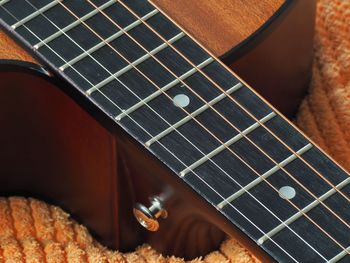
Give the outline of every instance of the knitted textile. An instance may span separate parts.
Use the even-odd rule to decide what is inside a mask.
[[[0,262],[7,260],[10,262],[43,262],[52,263],[75,262],[105,263],[107,262],[124,263],[128,262],[137,263],[180,263],[185,261],[174,257],[165,258],[146,245],[137,248],[135,252],[131,253],[122,253],[108,250],[102,246],[92,238],[85,227],[76,223],[69,218],[69,215],[59,208],[34,199],[28,199],[20,197],[11,197],[9,198],[0,198]],[[227,262],[229,258],[234,262],[254,262],[253,258],[233,240],[228,240],[221,245],[220,252],[213,252],[205,258],[205,262]],[[195,259],[190,262],[204,262],[200,259]]]
[[[323,0],[318,3],[314,48],[315,56],[313,68],[313,77],[309,94],[304,100],[298,113],[297,124],[304,132],[345,168],[350,171],[350,0]]]
[[[320,0],[318,4],[315,43],[315,58],[310,93],[305,99],[301,106],[296,122],[302,130],[347,169],[350,170],[350,41],[350,0]],[[11,262],[45,262],[49,263],[68,262],[145,262],[179,263],[184,260],[173,257],[163,257],[146,245],[137,248],[135,252],[126,254],[108,250],[92,239],[85,227],[78,224],[71,220],[67,214],[57,207],[51,206],[37,200],[17,197],[10,198],[0,198],[0,262],[6,261]],[[220,250],[212,253],[201,259],[195,259],[190,262],[256,262],[258,261],[234,240],[230,239],[222,243]]]

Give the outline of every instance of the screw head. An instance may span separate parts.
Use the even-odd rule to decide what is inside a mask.
[[[141,204],[137,204],[133,210],[134,215],[138,222],[145,228],[150,231],[154,232],[158,230],[159,228],[159,223],[155,217],[151,214],[147,207],[146,207]]]
[[[145,206],[139,203],[136,204],[133,210],[133,213],[138,222],[145,228],[150,231],[156,231],[160,228],[159,227],[158,217],[165,218],[167,217],[167,212],[162,206],[162,201],[158,199],[160,198],[155,197],[151,197],[153,198],[150,198],[151,206],[148,208]]]

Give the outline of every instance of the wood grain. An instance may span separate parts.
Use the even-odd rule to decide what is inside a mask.
[[[177,18],[172,13],[177,11],[171,6],[178,2],[178,13],[184,17],[180,23],[206,46],[216,54],[221,55],[219,50],[224,50],[224,45],[230,48],[244,39],[244,36],[249,36],[249,33],[253,32],[263,24],[264,20],[262,17],[269,18],[273,12],[272,9],[267,9],[260,11],[264,6],[272,8],[273,6],[277,10],[279,6],[277,3],[282,1],[269,2],[265,0],[259,1],[251,1],[251,4],[237,0],[226,1],[228,0],[218,0],[218,4],[211,0],[199,1],[190,1],[186,2],[181,0],[174,0],[174,2],[165,0],[160,4],[168,4],[169,12],[167,12],[179,22],[181,18]],[[112,193],[110,191],[114,182],[109,182],[106,178],[113,179],[109,172],[105,172],[99,173],[99,178],[105,178],[104,180],[97,184],[95,180],[88,180],[84,179],[84,182],[89,183],[96,189],[99,190],[108,189],[98,196],[96,200],[95,195],[89,194],[88,196],[84,193],[79,194],[77,191],[69,191],[73,192],[81,198],[78,198],[69,194],[64,194],[56,198],[62,207],[67,207],[69,211],[74,211],[73,215],[77,218],[85,218],[83,223],[99,235],[104,244],[111,244],[116,247],[123,247],[134,248],[136,243],[142,243],[140,242],[136,242],[139,237],[139,231],[136,231],[134,227],[128,228],[124,222],[120,223],[118,220],[122,218],[125,220],[132,221],[129,217],[121,216],[123,213],[119,211],[124,211],[121,206],[125,206],[128,213],[130,213],[131,203],[126,208],[125,202],[118,203],[117,205],[101,199],[101,197],[111,196],[112,200],[116,200],[114,195],[118,195],[131,202],[135,199],[131,198],[125,198],[125,195],[119,193],[119,190]],[[15,44],[6,37],[0,34],[0,52],[3,52],[5,58],[14,58],[27,60],[31,60],[30,56],[15,47]],[[75,169],[83,168],[92,172],[95,170],[89,169],[90,165],[100,165],[106,169],[113,169],[109,166],[115,166],[113,155],[110,164],[96,163],[96,160],[89,162],[83,162],[73,158],[76,154],[75,149],[70,148],[65,150],[66,152],[64,156],[70,156],[67,158],[67,166],[61,164],[60,167],[65,167],[69,168],[73,167],[72,163],[84,164],[84,166],[74,168]],[[179,248],[181,253],[187,252],[180,247],[174,245],[175,242],[165,242],[163,237],[159,240],[163,248],[163,252],[167,249],[174,249]],[[61,173],[70,178],[87,178],[87,174],[86,171],[82,171],[74,170],[74,176],[65,171]],[[150,192],[145,193],[145,199],[140,198],[140,191],[133,191],[138,193],[136,200],[147,200],[147,196],[151,194],[157,193],[160,191],[150,191],[154,188],[142,186],[142,189],[146,189]],[[145,174],[153,176],[156,169],[151,169],[148,171],[141,169],[135,173],[134,177]],[[110,209],[103,207],[95,207],[91,205],[89,197],[94,197],[93,203],[100,202],[107,206],[110,205]],[[204,216],[202,217],[207,220],[211,218],[210,213],[206,213],[200,206],[192,205],[189,207],[197,207]],[[112,226],[109,224],[111,217],[110,212],[112,209],[115,214],[120,216],[113,218],[116,225]],[[78,134],[81,142],[84,133],[88,130],[83,128],[87,126],[78,125],[82,129],[82,133],[74,133]],[[115,180],[120,180],[125,177],[123,172],[119,172]],[[118,158],[121,156],[122,148],[120,143],[118,141],[118,155],[117,153]],[[218,5],[222,2],[225,6],[219,11],[213,7]],[[77,150],[82,149],[83,154],[89,154],[89,151],[84,149],[77,145]],[[182,225],[180,224],[176,224],[172,221],[175,217],[171,217],[171,219],[166,221],[171,225]],[[108,146],[104,149],[100,148],[101,152],[109,154]],[[67,108],[64,112],[70,112],[68,115],[73,117],[74,113]],[[54,102],[60,105],[57,111],[63,104],[56,98]],[[66,119],[63,120],[69,131],[70,128]],[[183,210],[182,203],[177,203],[179,209]],[[242,13],[240,18],[236,14],[238,9]],[[59,182],[66,183],[59,174]],[[126,184],[118,182],[122,189]],[[183,240],[178,240],[177,244],[184,244]],[[74,123],[81,123],[81,121],[78,117],[78,121],[71,121]],[[103,154],[100,154],[101,159],[106,160],[110,160],[107,158],[103,158]],[[59,119],[54,117],[55,123],[59,123]],[[51,100],[44,99],[44,103],[49,103]],[[44,189],[47,189],[45,181],[41,181],[43,182]],[[195,231],[187,233],[195,236]],[[192,249],[188,249],[192,253],[198,250]],[[77,189],[88,189],[88,187],[80,187]],[[71,197],[75,197],[73,201],[67,200]],[[54,166],[53,171],[60,172]],[[123,225],[123,229],[118,229],[119,225]],[[118,233],[118,231],[125,231],[125,235],[122,233]],[[220,26],[213,25],[216,23],[222,24]],[[29,111],[23,109],[20,113]],[[84,213],[88,208],[89,214]],[[3,187],[6,187],[10,184],[6,183]],[[113,151],[114,145],[109,148]],[[133,150],[132,152],[135,159],[135,152]],[[165,244],[169,246],[168,248],[164,248]],[[232,40],[232,45],[227,44]],[[61,134],[60,129],[55,129]],[[113,238],[108,234],[113,233]],[[182,13],[181,9],[187,9]],[[38,118],[42,122],[44,118]],[[157,187],[159,186],[159,182],[157,179]],[[214,210],[216,216],[218,216],[216,210]],[[222,225],[219,221],[216,225]],[[43,175],[48,172],[42,171]],[[28,130],[26,127],[26,134],[28,134]],[[149,165],[148,159],[145,163]],[[189,197],[184,201],[188,202]],[[205,249],[209,250],[209,248],[204,246]],[[242,9],[239,9],[239,5],[241,5]],[[26,186],[31,186],[29,182]],[[114,211],[118,208],[118,213]],[[202,34],[202,39],[200,38],[200,34]],[[57,142],[57,140],[52,140],[53,142]],[[130,169],[129,167],[125,167],[125,169]],[[73,187],[74,183],[69,185]],[[191,242],[197,245],[199,243]],[[187,211],[192,212],[189,208]],[[242,25],[246,25],[245,29]],[[235,25],[237,29],[233,29]],[[64,113],[61,117],[65,117]],[[66,154],[68,150],[70,154]],[[25,173],[17,173],[20,175]],[[164,225],[163,229],[167,229]],[[169,227],[169,229],[173,229],[173,227]],[[105,230],[109,227],[109,231]],[[204,252],[196,254],[204,254]],[[13,78],[16,79],[23,79],[21,78]],[[29,92],[26,87],[26,92]],[[212,222],[217,221],[213,219]],[[135,234],[136,237],[131,236]],[[300,17],[297,16],[299,21]],[[99,214],[98,218],[95,217]],[[227,233],[231,234],[228,230]],[[104,137],[108,139],[108,136]],[[86,141],[90,141],[88,138]],[[38,147],[32,147],[36,149]],[[10,177],[14,179],[16,177]],[[207,229],[205,226],[203,229]],[[175,236],[169,236],[173,238]],[[58,189],[59,187],[54,188]]]
[[[175,0],[156,0],[153,2],[165,11],[211,51],[216,55],[220,56],[245,39],[260,27],[284,2],[283,0],[262,0],[258,1],[254,0],[245,1],[241,0],[211,0],[197,1]],[[28,53],[24,51],[8,37],[2,32],[0,32],[0,59],[16,59],[34,62],[35,61]]]
[[[35,62],[31,55],[30,55],[17,45],[11,38],[7,36],[4,32],[0,31],[0,59],[14,59],[26,61]]]
[[[197,1],[179,0],[153,0],[153,2],[163,10],[178,23],[188,31],[198,40],[218,57],[248,37],[267,21],[278,9],[285,1],[281,0],[214,0]]]

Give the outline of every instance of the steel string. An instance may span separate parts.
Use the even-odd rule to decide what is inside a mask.
[[[85,24],[84,21],[83,24]],[[91,30],[91,29],[90,28],[90,30]],[[129,61],[129,63],[130,63],[130,62]]]
[[[89,26],[84,22],[86,21],[81,21],[79,17],[66,7],[63,3],[59,2],[60,6],[61,5],[69,12],[75,17],[91,31],[103,41],[105,42],[104,39]],[[288,200],[291,204],[301,212],[306,217],[317,226],[322,231],[328,236],[336,243],[344,249],[338,242],[317,224],[307,215],[300,210],[296,205],[289,200]],[[222,142],[212,133],[207,129],[199,122],[194,118],[192,118],[223,145],[232,153],[236,156],[242,161],[244,161]],[[144,76],[147,77],[133,65],[124,57],[113,47],[108,43],[105,43],[109,46],[119,55],[124,59],[136,69]],[[346,225],[349,227],[344,220],[343,220],[335,213],[331,210],[321,201],[316,197],[316,199],[332,213],[341,221]],[[170,70],[161,63],[163,67],[167,69],[170,72],[181,82],[189,88],[191,88],[189,86],[180,79]],[[151,54],[141,45],[137,42],[146,52],[160,63],[161,62],[157,59]],[[125,32],[123,28],[122,28],[114,22],[113,22],[117,27],[127,35],[131,37],[127,32]],[[256,174],[257,172],[244,162],[247,166],[249,166]],[[307,190],[299,181],[297,181],[299,184]],[[96,9],[97,7],[88,0],[90,4],[92,4]],[[162,91],[169,99],[171,99],[167,94]],[[279,166],[282,170],[286,171],[275,162],[277,166]],[[309,193],[315,197],[316,196],[311,193],[313,192],[308,191]],[[146,23],[145,22],[141,20],[142,19],[138,17],[141,21],[142,23]],[[261,151],[266,155],[258,146],[257,148]],[[189,114],[184,108],[183,110],[189,115]],[[160,89],[158,86],[153,83],[158,89]],[[170,43],[166,41],[168,45],[170,47]],[[274,190],[278,192],[278,190],[273,187]],[[267,182],[264,177],[263,179],[266,183]],[[195,65],[194,67],[198,70],[198,69]],[[274,161],[271,157],[270,159],[274,162]],[[98,8],[99,12],[101,12],[100,8],[99,10]],[[210,104],[208,106],[212,108]],[[131,38],[135,41],[136,43],[135,39]],[[190,64],[194,65],[192,62]],[[270,182],[268,184],[271,186]],[[243,133],[242,135],[245,137]],[[191,91],[193,92],[192,88]],[[291,176],[288,172],[287,173]],[[158,32],[157,35],[159,35]],[[260,176],[259,173],[258,176]],[[293,176],[292,179],[294,179]],[[199,150],[197,147],[196,148]],[[107,17],[106,15],[104,14]]]
[[[147,27],[165,42],[170,47],[183,58],[192,66],[206,78],[216,87],[230,99],[247,113],[251,117],[258,123],[268,131],[274,137],[279,141],[295,155],[305,163],[311,169],[320,177],[325,181],[336,191],[340,194],[350,203],[350,198],[345,195],[344,193],[339,190],[326,178],[322,175],[301,156],[291,148],[276,135],[258,119],[240,104],[237,100],[233,98],[213,80],[201,69],[191,61],[180,51],[170,43],[164,37],[145,21],[141,20],[139,16],[129,7],[121,0],[116,0],[121,4],[131,13]],[[194,38],[185,30],[159,8],[150,0],[149,2],[164,15],[177,26],[189,37],[202,48],[217,62],[224,67],[236,77],[244,83],[234,72],[224,64],[214,55]],[[268,105],[271,105],[252,89],[247,85],[245,86],[252,91],[256,95],[260,98]],[[285,119],[283,115],[280,114],[288,123],[289,121]],[[299,132],[303,134],[300,130]]]
[[[350,229],[350,226],[338,215],[326,205],[301,183],[296,179],[288,172],[261,149],[247,137],[239,131],[236,127],[220,114],[210,105],[205,102],[209,107],[213,109],[223,118],[234,128],[240,132],[240,134],[246,138],[251,142],[263,153],[281,169],[284,171],[305,190],[311,195],[322,205],[327,209],[345,225]],[[127,32],[125,30],[112,20],[102,11],[94,4],[90,0],[86,0],[101,12],[106,17],[122,31],[132,39],[136,43],[142,48],[152,57],[165,68],[181,82],[200,98],[204,101],[200,96],[196,93],[184,82],[180,79],[169,69],[155,57],[151,54]],[[223,145],[227,149],[238,158],[251,169],[277,192],[279,191],[271,185],[267,180],[260,175],[249,165],[244,161],[234,152],[229,148],[202,124],[193,117],[191,118],[194,120]],[[345,250],[345,248],[337,241],[323,229],[297,206],[292,202],[290,200],[286,200],[297,209],[301,213],[307,218],[338,245]],[[80,21],[87,27],[97,36],[103,41],[105,40],[97,34],[94,30],[83,21]],[[65,7],[72,15],[79,19],[69,8]],[[167,94],[162,91],[167,97],[171,100],[171,99]],[[190,115],[186,110],[182,108],[183,111]],[[166,41],[169,47],[171,44],[167,41]],[[132,64],[128,60],[124,58],[128,63]],[[200,70],[197,66],[193,66],[198,70]],[[142,20],[138,17],[143,23],[147,23]],[[119,52],[112,48],[114,50],[120,55]],[[62,3],[59,3],[63,6],[66,6]],[[160,89],[157,85],[153,84],[159,89]],[[108,42],[106,44],[110,46]],[[333,187],[334,189],[336,190],[338,189]],[[191,62],[192,66],[194,64]],[[144,75],[141,71],[140,73]],[[259,121],[260,125],[262,123]]]
[[[241,212],[234,206],[232,204],[228,204],[235,210],[252,225],[257,229],[264,235],[265,235],[264,231],[263,231],[254,223]],[[198,176],[195,172],[191,170],[196,176],[214,192],[224,200],[224,197],[214,189],[205,181]],[[174,154],[162,144],[160,142],[156,142],[159,144],[175,158],[186,167],[186,164],[184,163]],[[298,261],[293,258],[288,252],[283,249],[280,245],[270,238],[267,239],[269,239],[277,246],[289,256],[293,261],[298,262]],[[131,116],[127,115],[128,119],[129,118],[137,125],[147,134],[151,137],[152,135],[133,119],[132,118]],[[66,63],[68,62],[63,58],[49,46],[45,43],[44,45],[56,55],[63,61]],[[94,85],[87,79],[78,71],[72,66],[71,67],[72,69],[83,78],[92,86]],[[22,26],[27,30],[40,41],[42,41],[38,36],[25,25]],[[101,92],[99,91],[100,93],[120,110],[122,110],[122,109]],[[1,6],[5,11],[18,21],[21,21],[15,17],[12,13],[5,8],[6,7]],[[248,194],[252,196],[255,200],[259,202],[259,201],[247,191]],[[321,257],[325,259],[325,258],[316,251]],[[283,223],[283,221],[279,220],[280,221]],[[295,234],[298,236],[296,233]],[[314,250],[312,247],[311,248]]]

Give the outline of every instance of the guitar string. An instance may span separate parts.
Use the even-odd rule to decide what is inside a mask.
[[[344,248],[330,235],[320,227],[312,220],[305,214],[299,209],[295,206],[296,208],[308,218],[309,218],[309,220],[319,227],[319,229],[325,233],[330,238],[336,243],[340,246],[345,250],[345,248]],[[67,9],[67,11],[68,11],[74,16],[78,19],[80,18],[78,17],[70,10],[63,4],[60,2],[59,2],[63,7]],[[104,39],[101,37],[88,26],[85,22],[81,21],[82,23],[98,36],[99,36],[99,37],[102,41]],[[52,23],[49,19],[46,18],[46,19]],[[129,60],[128,63],[130,63]],[[276,190],[277,192],[279,191],[277,190]],[[33,7],[35,8],[34,5]],[[56,27],[59,29],[57,26]],[[116,49],[115,51],[117,52]]]
[[[327,206],[325,206],[323,202],[318,199],[314,194],[307,189],[306,189],[309,194],[310,194],[324,206],[332,213],[344,224],[349,228],[349,225],[333,211]],[[122,32],[127,35],[150,55],[152,55],[141,45],[132,37],[126,32]],[[92,5],[102,13],[104,13],[103,11],[99,10],[99,8],[88,0],[88,2]],[[121,27],[108,17],[107,18],[113,23],[115,23],[118,28],[123,31]],[[289,176],[291,176],[288,172],[281,167]],[[232,150],[225,145],[225,147],[229,149],[232,153]],[[300,185],[305,189],[305,187],[297,181],[299,184]],[[295,206],[300,212],[301,212],[299,207]],[[232,124],[228,122],[226,118],[223,117],[226,121],[227,122],[232,125]],[[267,155],[272,161],[274,161],[271,157]],[[237,130],[242,134],[236,127],[233,127]],[[277,189],[273,189],[277,192],[279,191]],[[161,62],[160,64],[164,67],[165,67]],[[275,164],[279,166],[276,161]],[[213,108],[210,104],[209,106],[212,108]],[[247,139],[252,142],[249,138]],[[267,154],[262,151],[265,155]],[[188,113],[186,110],[185,112],[188,114]],[[173,75],[176,77],[174,73]],[[223,143],[220,141],[219,139],[220,143]],[[255,145],[256,146],[254,142],[253,145]],[[170,96],[169,99],[171,99]],[[222,115],[220,114],[219,114],[220,116]],[[244,136],[244,137],[248,138],[245,136]],[[294,179],[293,176],[292,179]],[[104,15],[106,16],[105,13]],[[157,58],[156,60],[158,61]],[[190,89],[192,90],[191,87]],[[198,96],[197,93],[196,95]],[[203,100],[202,97],[201,99]],[[216,111],[215,108],[214,110]],[[271,186],[270,183],[269,185]],[[305,215],[304,212],[303,214]],[[335,241],[334,238],[333,240]],[[154,57],[153,55],[152,57]],[[214,135],[213,137],[215,137]],[[259,148],[258,146],[257,148]],[[264,181],[266,181],[265,179]]]
[[[144,47],[133,37],[103,11],[90,0],[86,0],[96,9],[111,22],[121,31],[136,43],[140,47],[150,56],[154,59],[164,68],[169,72],[193,93],[209,107],[214,111],[228,124],[238,132],[241,136],[245,138],[255,146],[261,152],[277,166],[282,170],[294,181],[299,185],[315,199],[328,210],[336,217],[345,225],[350,228],[349,224],[326,205],[314,194],[298,180],[294,177],[269,155],[255,143],[246,135],[243,133],[224,116],[211,105],[207,103],[205,99],[204,99],[196,92],[186,83],[177,76],[173,71],[168,68],[157,58],[152,54]],[[231,150],[233,149],[228,148],[226,144],[219,139],[214,134],[201,124],[200,125],[218,141],[237,157],[237,155]],[[87,26],[89,29],[103,41],[103,39],[89,26]],[[261,176],[257,171],[249,166],[260,178]],[[189,117],[191,114],[183,108],[182,109]],[[165,93],[165,94],[170,100],[172,99],[169,95]],[[198,122],[195,117],[191,118],[197,122]],[[161,88],[157,85],[153,84],[159,89]],[[333,188],[334,190],[334,185],[331,185]],[[277,188],[274,190],[278,192]],[[79,19],[76,15],[75,18]],[[246,165],[248,164],[243,161]],[[130,63],[130,61],[127,62]]]
[[[249,223],[253,226],[260,232],[264,235],[267,234],[262,230],[236,207],[233,204],[229,203],[230,208],[231,207],[239,214]],[[191,170],[196,176],[200,180],[206,185],[223,200],[225,198],[210,185],[198,175],[195,171]],[[184,166],[187,165],[173,153],[165,146],[160,142],[157,141],[157,143],[168,152]],[[268,236],[268,239],[272,242],[294,261],[297,262],[289,253],[274,240]],[[326,260],[326,258],[322,255],[296,233],[291,229],[292,233],[301,239],[305,243],[321,257]],[[143,131],[150,136],[152,136],[146,129],[136,121],[127,113],[127,117],[135,123]],[[63,61],[67,63],[63,57],[62,57],[48,45],[45,42],[44,45]],[[93,87],[93,84],[77,70],[72,66],[70,67]],[[40,41],[43,40],[39,37],[31,30],[25,25],[23,25],[24,28]],[[102,95],[120,110],[123,110],[119,106],[112,101],[104,94],[100,91],[97,91]],[[6,12],[16,20],[21,21],[3,6],[1,6]],[[256,199],[253,195],[246,190],[247,194],[248,194],[256,201],[260,204],[260,201]],[[278,219],[278,217],[271,212],[272,215]],[[282,220],[278,220],[283,224],[286,224]],[[289,227],[287,224],[286,226],[288,229]],[[260,205],[264,206],[263,204]]]
[[[130,63],[130,62],[129,61],[129,63]]]
[[[338,189],[334,185],[311,165],[301,156],[290,147],[274,133],[263,123],[252,114],[243,106],[235,99],[227,94],[228,93],[201,69],[190,60],[180,51],[171,43],[167,40],[158,32],[146,21],[143,21],[133,10],[120,0],[116,1],[121,4],[131,13],[142,23],[160,38],[170,47],[183,58],[207,79],[217,88],[230,99],[241,108],[251,117],[263,127],[274,137],[284,145],[288,149],[300,159],[316,173],[320,177],[332,187],[336,191],[340,194],[350,203],[350,198]],[[160,9],[151,1],[149,1],[152,5],[171,21],[183,32],[202,48],[217,62],[224,67],[235,76],[240,79],[234,72],[225,65],[214,55],[202,45],[177,23],[172,19],[165,13]],[[248,86],[246,87],[249,89],[260,98],[262,97],[258,94]],[[263,99],[268,105],[270,104]]]
[[[342,220],[342,219],[338,217],[338,219]],[[332,212],[334,211],[329,210]],[[337,216],[336,213],[335,216]],[[344,221],[342,221],[343,222],[344,224]],[[335,241],[334,238],[333,240]],[[129,61],[129,63],[130,63],[130,62]],[[317,198],[316,197],[316,199],[317,199]],[[345,223],[345,224],[346,224],[347,223]]]
[[[327,206],[318,198],[302,184],[291,175],[291,174],[281,167],[280,168],[284,171],[295,181],[300,185],[322,205],[327,209],[345,225],[349,228],[350,228],[348,224],[337,214]],[[313,223],[323,232],[337,244],[343,248],[344,249],[345,249],[339,242],[328,233],[313,220],[307,215],[297,206],[292,202],[292,201],[288,200],[287,201],[291,204],[301,213]],[[232,153],[236,156],[238,157],[237,155],[214,135],[213,135],[210,131],[206,130]],[[90,30],[103,41],[105,40],[100,36],[89,26],[83,21],[80,22],[85,25]],[[77,16],[62,3],[60,3],[63,7],[67,9],[70,13],[78,19],[80,18]],[[126,32],[123,32],[126,34],[134,40],[141,47],[147,52],[148,51],[134,39]],[[278,193],[279,191],[270,184],[266,179],[262,177],[265,182],[266,182]],[[249,168],[253,170],[260,178],[262,176],[259,174],[253,169],[249,166]],[[97,6],[93,4],[88,0],[91,4],[101,12],[101,11]],[[119,29],[122,30],[122,28],[114,22]],[[178,76],[169,70],[176,78]],[[190,114],[187,111],[183,109],[188,115]],[[197,121],[204,129],[206,128]],[[277,166],[278,164],[271,158],[269,158],[273,161],[274,161]],[[117,51],[113,48],[114,51],[120,55]],[[167,98],[171,99],[168,95]],[[152,54],[148,53],[148,54],[153,56]],[[130,64],[128,60],[126,61]],[[195,117],[193,119],[196,121]],[[156,88],[160,89],[159,87]],[[165,67],[164,64],[163,67]]]
[[[240,214],[250,223],[255,227],[261,232],[264,233],[261,229],[254,224],[251,220],[247,219],[245,215],[243,214],[238,210],[231,204],[229,205],[232,207]],[[52,48],[45,44],[50,50],[64,61],[65,61],[60,55],[55,52]],[[215,192],[222,198],[223,198],[220,194],[216,192],[213,188],[200,178],[199,179],[201,180],[211,189]],[[35,34],[35,33],[25,26],[24,27],[39,40],[42,40],[37,36]],[[186,165],[172,153],[165,147],[162,144],[163,148],[164,148],[176,158],[184,165]],[[89,82],[86,78],[82,75],[73,67],[73,69],[85,79],[85,80]],[[150,135],[142,126],[138,125],[143,130]],[[9,11],[4,8],[8,13],[14,17]],[[275,244],[279,247],[285,252],[283,248],[282,248],[277,244]],[[120,109],[120,107],[116,104],[114,105]],[[90,85],[93,86],[91,82],[90,81]],[[277,243],[275,242],[272,240],[273,243]],[[19,20],[15,18],[17,21]],[[130,119],[132,119],[129,115]],[[134,121],[136,124],[138,123]],[[286,254],[287,254],[290,256],[287,252]],[[107,96],[106,99],[108,99]],[[111,103],[113,103],[112,100]]]
[[[177,49],[151,26],[146,21],[142,21],[138,15],[130,8],[120,0],[117,1],[120,3],[142,23],[145,25],[183,58],[190,64],[195,68],[213,84],[225,94],[239,106],[264,128],[286,147],[296,156],[304,162],[313,171],[326,182],[337,192],[342,196],[349,202],[350,202],[349,198],[340,190],[326,178],[320,173],[311,165],[300,155],[292,149],[277,136],[262,122],[258,119],[233,98],[227,94],[227,92],[223,89],[216,83],[210,77],[204,73],[202,69],[197,67],[197,66]],[[201,47],[206,51],[218,62],[222,65],[222,62],[217,59],[217,57],[212,54],[189,34],[167,15],[162,12],[165,16],[182,30],[188,36],[193,40]],[[313,197],[335,216],[344,224],[349,228],[349,224],[321,201],[315,195],[308,191]],[[161,11],[152,1],[150,1],[153,6],[158,10]],[[259,98],[260,96],[256,92],[252,90]],[[267,156],[270,160],[275,161],[268,156]],[[281,167],[280,168],[286,172],[286,170]],[[223,67],[227,68],[224,64]],[[231,71],[235,75],[230,69],[227,70]],[[303,185],[301,186],[305,189]],[[103,13],[103,11],[99,11]]]

